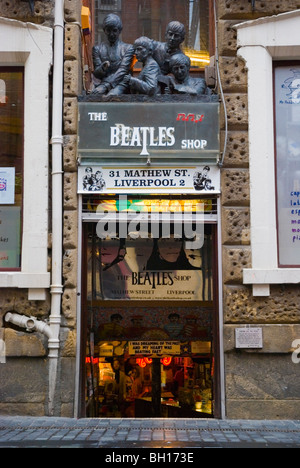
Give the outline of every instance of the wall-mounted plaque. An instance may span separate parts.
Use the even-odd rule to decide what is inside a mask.
[[[263,346],[262,328],[258,327],[252,328],[247,327],[243,328],[235,328],[235,347],[238,348],[252,349],[255,348],[262,348]]]

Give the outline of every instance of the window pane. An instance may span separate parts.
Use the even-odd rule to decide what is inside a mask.
[[[204,232],[204,242],[202,247],[193,249],[182,238],[178,238],[172,233],[167,237],[152,238],[149,232],[134,233],[126,238],[114,238],[100,239],[95,232],[90,234],[87,247],[88,269],[87,281],[88,301],[101,300],[160,300],[164,301],[177,300],[188,300],[209,301],[213,300],[212,237],[212,231],[210,225],[205,225]],[[179,232],[179,226],[173,226],[174,232]],[[135,235],[139,236],[135,240]]]
[[[103,41],[105,37],[102,26],[105,16],[110,13],[114,13],[120,16],[123,24],[122,38],[123,42],[132,44],[138,38],[142,36],[148,37],[156,41],[165,42],[165,36],[167,25],[172,21],[178,21],[184,25],[186,33],[182,48],[185,53],[191,58],[192,67],[205,67],[209,62],[209,0],[96,0],[96,26],[95,43],[97,44]]]
[[[295,266],[300,265],[300,148],[300,64],[295,66],[291,65],[278,66],[275,70],[275,101],[276,119],[276,150],[277,192],[278,228],[279,248],[279,264],[282,266]]]
[[[0,176],[0,269],[20,268],[20,250],[21,216],[23,184],[23,116],[24,110],[23,87],[23,68],[0,68]]]

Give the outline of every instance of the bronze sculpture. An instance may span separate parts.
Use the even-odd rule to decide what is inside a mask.
[[[120,18],[114,14],[110,14],[105,17],[103,24],[103,27],[107,40],[98,45],[93,47],[92,53],[94,68],[94,77],[99,81],[96,85],[96,89],[92,92],[99,94],[106,94],[120,83],[124,77],[129,72],[134,53],[133,45],[126,44],[119,39],[120,34],[122,30],[122,23]]]
[[[168,88],[166,88],[166,93],[175,94],[203,95],[207,93],[207,88],[205,80],[202,78],[192,78],[189,74],[191,63],[190,58],[183,54],[178,54],[171,57],[169,64],[171,72],[173,76],[169,76]]]
[[[185,38],[185,29],[184,25],[177,21],[173,21],[168,24],[166,31],[166,35],[165,33],[166,42],[154,42],[153,57],[156,61],[160,67],[162,75],[166,75],[170,73],[170,68],[169,64],[171,57],[175,54],[183,53],[180,47],[183,42]]]
[[[141,37],[135,41],[134,46],[135,55],[137,60],[143,64],[143,68],[138,77],[134,77],[129,74],[125,76],[121,83],[113,90],[108,95],[117,95],[129,93],[136,94],[142,94],[152,96],[158,93],[158,77],[160,73],[160,68],[156,61],[152,58],[153,46],[153,41],[146,37]]]
[[[123,27],[121,20],[116,14],[110,14],[105,17],[103,24],[106,40],[93,48],[93,56],[95,87],[93,94],[109,96],[118,96],[126,94],[140,94],[148,96],[154,96],[164,94],[184,94],[195,96],[211,94],[211,90],[207,87],[204,78],[194,78],[190,76],[190,69],[191,63],[189,57],[185,55],[181,49],[181,45],[185,38],[185,26],[177,21],[170,22],[167,27],[165,37],[167,42],[158,42],[146,37],[141,37],[135,41],[134,45],[126,44],[119,39]],[[134,58],[144,66],[138,76],[133,76],[133,68]]]

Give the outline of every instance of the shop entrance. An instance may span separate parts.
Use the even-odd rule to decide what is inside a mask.
[[[150,232],[142,236],[127,231],[127,238],[121,236],[119,225],[114,236],[100,237],[96,222],[88,222],[84,224],[83,263],[82,332],[81,405],[82,417],[180,417],[184,418],[219,417],[218,346],[216,242],[216,223],[203,223],[203,242],[194,245],[186,244],[184,238],[174,235],[178,232],[173,225],[169,236],[162,237],[160,224],[159,236],[155,239]]]
[[[89,361],[86,366],[87,384],[86,417],[140,417],[186,417],[213,417],[212,372],[212,363],[209,354],[194,358],[186,357],[177,357],[151,358],[146,356],[137,358],[93,358],[93,365]]]

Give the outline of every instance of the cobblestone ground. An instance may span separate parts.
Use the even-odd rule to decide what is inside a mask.
[[[0,416],[0,448],[64,448],[103,448],[117,450],[121,452],[139,448],[150,449],[163,449],[171,452],[180,448],[185,450],[200,448],[253,448],[300,448],[300,421],[261,421],[245,420],[163,419],[80,419],[58,418],[10,417]]]

